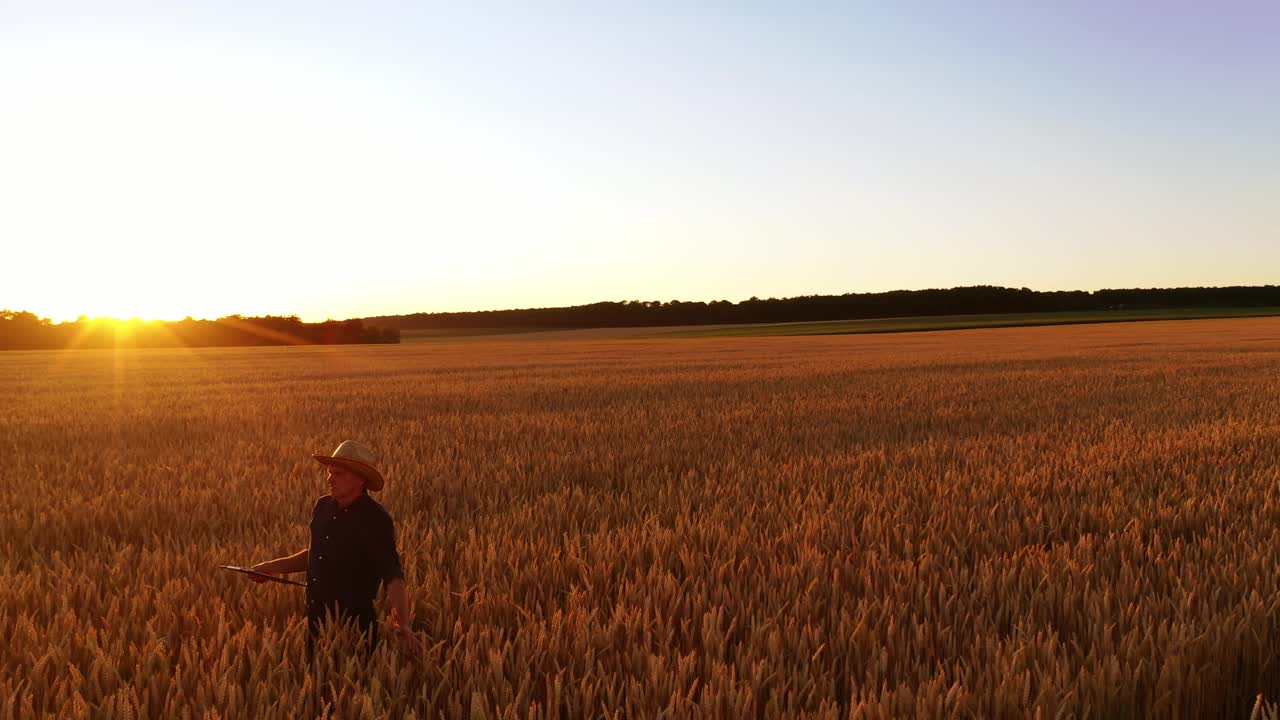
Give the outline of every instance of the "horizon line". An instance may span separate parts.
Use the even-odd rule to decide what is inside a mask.
[[[131,316],[126,318],[105,315],[93,316],[83,312],[74,318],[53,318],[28,309],[0,307],[0,312],[28,312],[40,319],[55,324],[86,322],[143,323],[176,323],[188,320],[199,321],[216,321],[238,317],[250,318],[257,317],[297,318],[303,323],[343,322],[349,320],[401,317],[416,315],[440,315],[563,309],[611,303],[652,302],[663,304],[675,303],[704,304],[723,302],[738,305],[745,302],[820,297],[840,297],[852,295],[880,295],[902,292],[946,291],[969,288],[992,288],[1039,293],[1083,293],[1092,294],[1105,291],[1136,290],[1224,289],[1272,288],[1277,286],[1269,283],[1264,285],[1135,286],[1131,287],[1101,287],[1090,289],[1038,289],[1022,286],[979,284],[942,287],[902,288],[883,291],[805,294],[762,298],[755,294],[739,300],[687,300],[675,299],[669,300],[611,299],[571,304],[460,310],[421,310],[405,312],[360,315],[341,318],[308,319],[298,312],[250,314],[239,312],[214,317],[186,315],[180,318],[168,318]]]

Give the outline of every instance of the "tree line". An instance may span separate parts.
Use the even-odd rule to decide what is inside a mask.
[[[31,349],[140,347],[190,347],[385,343],[399,343],[399,329],[368,326],[359,319],[305,323],[296,316],[275,316],[247,317],[233,315],[213,320],[186,319],[179,321],[127,321],[82,318],[71,322],[55,323],[25,311],[0,310],[0,350]]]
[[[363,318],[370,325],[387,329],[546,328],[626,327],[847,320],[920,316],[1156,309],[1280,307],[1280,286],[1123,289],[1088,291],[1039,291],[993,286],[977,286],[920,290],[760,299],[756,297],[738,302],[637,301],[606,302],[566,307],[463,312],[423,313]]]
[[[25,311],[0,310],[0,350],[131,347],[184,347],[375,343],[399,343],[401,330],[415,329],[628,327],[847,320],[920,316],[1161,309],[1280,307],[1280,285],[1255,286],[1047,291],[990,286],[760,299],[756,297],[741,301],[619,301],[564,307],[410,314],[304,324],[297,316],[244,317],[236,314],[215,320],[147,321],[121,321],[82,318],[72,322],[55,323]]]

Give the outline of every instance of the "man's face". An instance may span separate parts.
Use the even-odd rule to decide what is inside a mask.
[[[330,465],[328,469],[327,479],[330,487],[330,493],[335,499],[342,500],[352,498],[358,495],[362,492],[365,480],[354,472],[344,467],[337,465]]]

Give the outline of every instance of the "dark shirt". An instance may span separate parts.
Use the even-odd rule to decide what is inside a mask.
[[[373,601],[380,584],[403,576],[400,559],[396,549],[393,522],[389,513],[366,493],[362,495],[345,508],[340,508],[332,496],[327,495],[319,499],[314,507],[310,525],[311,539],[308,556],[307,595],[307,613],[313,628],[331,607],[344,617],[357,620],[362,628],[367,628],[374,623]]]

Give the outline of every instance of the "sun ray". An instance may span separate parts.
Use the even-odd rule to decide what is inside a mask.
[[[266,340],[273,340],[288,345],[303,345],[314,344],[304,339],[289,333],[257,325],[239,318],[230,317],[217,320],[218,323]]]

